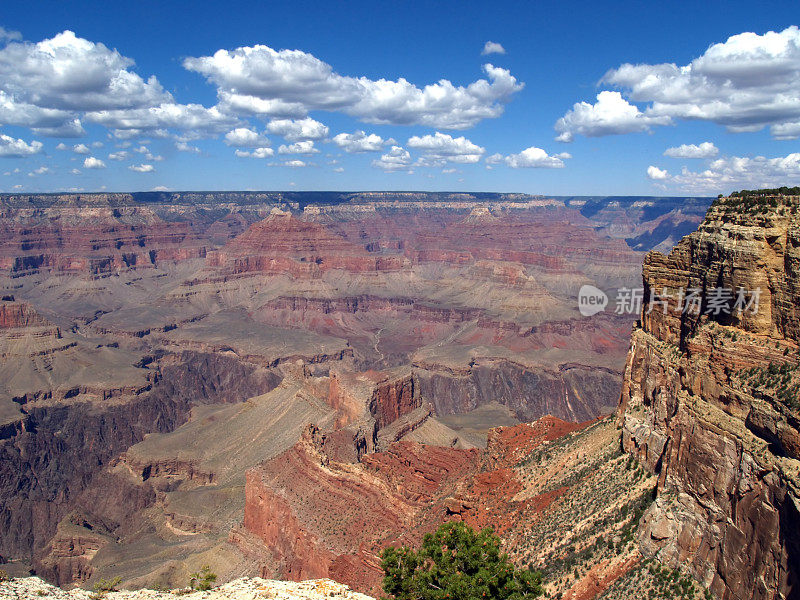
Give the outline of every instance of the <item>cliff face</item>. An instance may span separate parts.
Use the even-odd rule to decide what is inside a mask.
[[[698,231],[684,238],[667,257],[655,251],[646,258],[643,271],[645,297],[641,326],[635,329],[627,361],[618,418],[623,427],[623,447],[658,475],[658,498],[643,518],[639,542],[643,552],[671,566],[686,568],[719,598],[794,598],[800,596],[800,407],[798,403],[798,343],[800,339],[800,240],[799,197],[745,202],[738,198],[722,199],[711,208]],[[698,308],[679,301],[679,292],[696,289]],[[740,287],[748,302],[759,289],[758,305],[735,305]],[[649,300],[654,300],[653,311],[648,311]]]

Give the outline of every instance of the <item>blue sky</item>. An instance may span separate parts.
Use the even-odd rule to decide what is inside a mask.
[[[506,191],[547,194],[714,194],[747,187],[800,182],[800,38],[797,2],[609,3],[587,2],[311,2],[145,3],[35,2],[0,8],[0,191],[283,189],[334,190],[387,189]]]

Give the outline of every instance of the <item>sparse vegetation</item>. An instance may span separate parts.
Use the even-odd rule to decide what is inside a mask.
[[[489,527],[478,532],[460,522],[444,523],[435,533],[426,534],[419,552],[407,547],[385,549],[382,556],[382,567],[385,573],[383,589],[394,600],[463,600],[481,598],[496,600],[518,600],[539,596],[543,593],[540,573],[530,570],[516,568],[505,553],[500,552],[500,540]]]
[[[96,600],[102,599],[108,592],[112,592],[119,591],[118,587],[122,581],[122,577],[116,577],[110,580],[102,578],[94,584],[94,594],[91,596]]]
[[[711,600],[710,592],[685,573],[665,566],[652,559],[645,559],[639,565],[617,581],[602,594],[598,598],[603,600],[637,598],[641,598],[645,600]]]
[[[11,580],[10,579],[6,571],[0,569],[0,582],[3,582]]]
[[[739,373],[740,380],[752,388],[773,395],[792,410],[800,410],[800,365],[793,365],[786,363],[780,364],[771,361],[767,366],[745,369]]]
[[[792,214],[797,213],[798,203],[798,196],[800,196],[800,188],[782,187],[771,189],[734,191],[728,197],[720,196],[713,202],[712,207],[729,212],[744,213],[750,215],[767,214],[771,213],[786,214],[787,210]]]
[[[192,590],[205,591],[212,589],[213,586],[217,579],[217,575],[211,571],[210,566],[205,565],[201,567],[200,571],[191,574],[190,579],[190,586]]]

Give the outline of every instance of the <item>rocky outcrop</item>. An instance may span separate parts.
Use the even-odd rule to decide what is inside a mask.
[[[226,600],[232,598],[243,600],[258,600],[264,598],[279,600],[373,600],[370,596],[351,591],[346,585],[330,580],[322,579],[297,582],[277,581],[258,578],[239,578],[207,591],[193,591],[188,588],[158,591],[149,589],[112,591],[101,594],[109,600],[172,600],[178,595],[188,600]],[[84,589],[63,590],[48,584],[37,577],[29,577],[0,582],[0,600],[92,600],[97,594]]]
[[[643,552],[669,565],[687,570],[721,599],[771,599],[800,597],[800,418],[797,381],[800,335],[800,221],[797,215],[800,197],[756,199],[722,198],[713,205],[698,231],[684,238],[669,255],[649,254],[644,264],[645,308],[640,326],[633,333],[618,414],[623,430],[623,447],[658,475],[658,497],[641,522],[640,543]],[[752,297],[752,290],[761,290],[757,308],[735,303],[739,288]],[[699,303],[696,308],[679,301],[680,291],[694,290]],[[720,289],[731,291],[720,301]],[[650,299],[655,309],[647,311]]]
[[[41,327],[51,325],[48,321],[39,315],[30,304],[21,302],[13,302],[13,296],[11,301],[4,301],[0,302],[0,329],[4,329],[28,327]]]
[[[558,369],[528,366],[504,359],[476,360],[465,368],[454,369],[426,361],[417,361],[415,371],[422,397],[431,399],[439,415],[462,414],[494,401],[503,404],[520,420],[529,422],[549,414],[569,421],[583,421],[614,411],[609,399],[619,394],[619,374],[609,369],[576,364],[564,365]]]

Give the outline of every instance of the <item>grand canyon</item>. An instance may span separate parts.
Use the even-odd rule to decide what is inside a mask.
[[[447,519],[496,530],[513,561],[543,570],[547,593],[565,598],[626,598],[670,580],[700,598],[788,598],[797,595],[799,448],[797,390],[800,245],[796,197],[783,196],[757,213],[736,198],[553,197],[508,194],[219,192],[0,196],[0,357],[0,563],[13,576],[35,573],[57,585],[89,587],[103,577],[119,576],[126,587],[178,587],[202,564],[211,564],[223,581],[255,576],[286,580],[331,579],[374,597],[381,593],[380,550],[390,545],[413,545]],[[658,311],[618,310],[613,294],[606,309],[586,318],[578,310],[578,290],[588,284],[607,291],[642,288],[645,306],[657,291],[720,286],[762,288],[761,313],[738,319],[706,313],[692,317],[674,305]]]

